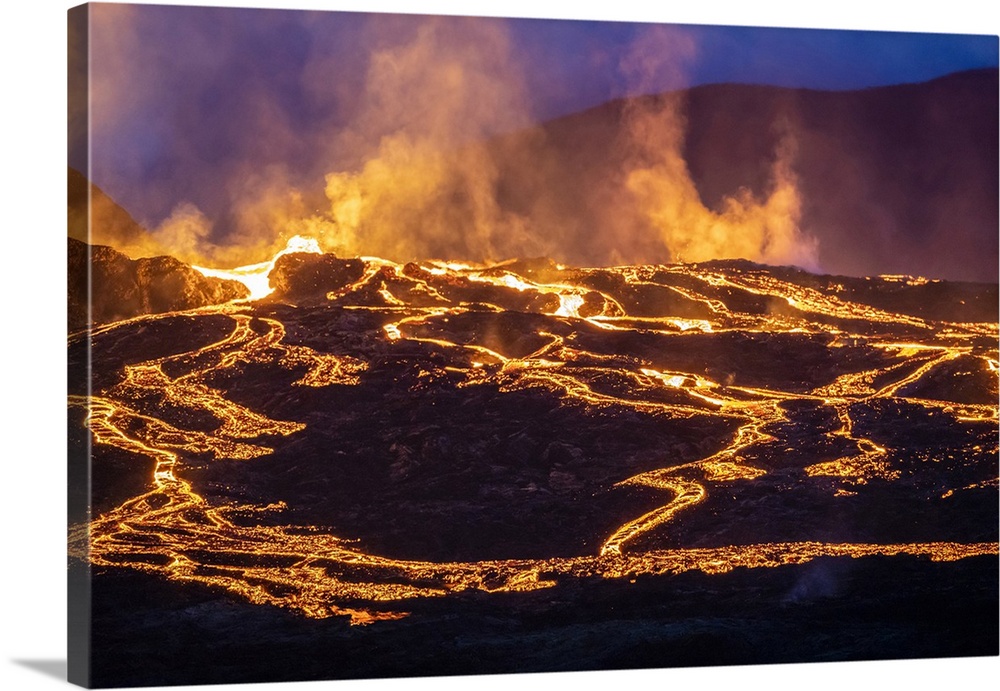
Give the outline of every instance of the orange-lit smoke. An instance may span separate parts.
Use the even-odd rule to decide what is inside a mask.
[[[543,180],[533,205],[517,214],[500,201],[497,189],[501,176],[532,177],[553,156],[541,129],[534,130],[530,150],[509,145],[489,147],[483,142],[489,134],[523,125],[530,116],[518,66],[501,23],[470,21],[462,33],[429,19],[406,44],[384,49],[373,56],[357,127],[348,134],[359,141],[376,142],[357,171],[336,171],[325,176],[330,224],[321,224],[323,245],[348,254],[372,254],[397,260],[456,257],[480,261],[545,254],[564,261],[580,261],[581,225],[576,219],[553,217],[544,196],[561,193]],[[685,126],[682,97],[677,93],[659,98],[637,98],[626,101],[619,135],[625,155],[620,170],[608,169],[597,184],[610,189],[594,190],[612,206],[598,211],[597,239],[587,237],[588,259],[607,264],[622,261],[700,261],[716,258],[744,258],[765,263],[817,267],[817,244],[799,231],[800,203],[793,166],[795,143],[790,133],[781,141],[772,170],[772,187],[761,201],[749,189],[725,200],[720,210],[704,206],[683,157]],[[633,93],[643,93],[661,84],[686,85],[686,71],[697,49],[689,33],[677,27],[651,27],[636,40],[620,67]],[[650,246],[663,248],[650,258]]]
[[[772,171],[772,189],[762,202],[747,188],[725,199],[721,209],[711,210],[704,205],[689,172],[683,153],[686,124],[683,112],[683,91],[659,97],[631,99],[625,106],[622,139],[628,153],[623,175],[624,187],[623,204],[634,204],[639,215],[661,239],[673,261],[698,262],[713,259],[742,258],[769,264],[791,264],[810,269],[817,269],[817,243],[799,230],[800,202],[793,166],[795,145],[793,136],[786,132],[779,145]],[[654,27],[633,44],[631,51],[622,62],[622,71],[640,92],[647,91],[650,84],[662,82],[664,76],[674,82],[683,80],[684,65],[693,58],[697,49],[689,35],[673,27]]]
[[[240,109],[231,112],[234,122],[211,121],[197,127],[205,110],[196,103],[201,92],[189,84],[234,73],[240,50],[231,27],[209,23],[185,26],[183,33],[166,42],[144,6],[100,3],[90,6],[90,123],[95,169],[115,150],[115,131],[139,132],[154,147],[167,140],[182,160],[204,160],[206,142],[220,139],[233,142],[234,158],[218,162],[182,179],[189,188],[150,185],[141,190],[143,196],[170,210],[166,217],[132,219],[116,202],[115,193],[143,177],[142,156],[115,157],[115,166],[103,170],[108,188],[91,192],[89,233],[79,205],[70,212],[71,235],[94,244],[108,244],[134,258],[168,254],[190,263],[221,267],[244,265],[272,257],[295,235],[316,235],[319,207],[302,192],[302,180],[310,171],[291,171],[287,162],[254,167],[246,161],[255,156],[266,160],[293,159],[295,150],[316,145],[294,127],[265,83],[250,74],[241,88]],[[190,186],[214,185],[213,192],[227,201],[231,231],[219,233],[220,219],[206,215],[190,198]],[[184,94],[164,109],[163,92]],[[205,7],[200,15],[210,19],[213,11]],[[255,142],[250,152],[245,151],[247,139]],[[148,33],[157,40],[144,41]]]
[[[328,164],[312,171],[295,170],[293,160],[256,169],[238,161],[229,165],[219,183],[229,201],[232,229],[225,238],[214,232],[213,221],[188,202],[176,203],[170,216],[156,225],[143,243],[131,237],[129,255],[167,253],[203,266],[230,267],[266,260],[297,235],[316,238],[324,250],[344,255],[375,255],[398,261],[435,258],[480,261],[546,255],[563,262],[600,264],[702,260],[740,257],[767,263],[817,268],[817,244],[798,229],[800,203],[794,171],[795,138],[787,133],[775,154],[771,188],[762,199],[747,190],[725,200],[721,208],[709,209],[702,202],[683,156],[685,129],[683,92],[627,100],[622,115],[615,141],[607,158],[592,157],[578,170],[564,143],[554,146],[545,127],[531,126],[534,120],[524,77],[532,66],[521,62],[502,19],[407,17],[370,23],[370,45],[374,46],[361,89],[350,100],[350,124],[332,123],[323,133],[300,136],[263,93],[251,100],[255,111],[244,114],[266,137],[274,152],[322,151]],[[631,93],[647,93],[668,84],[681,89],[698,46],[683,28],[660,26],[641,33],[619,67]],[[143,52],[127,42],[101,53],[110,57],[94,87],[98,99],[112,105],[99,112],[113,126],[123,105],[114,83],[115,65],[130,70],[129,55]],[[301,76],[311,89],[322,89],[324,74],[338,90],[333,66],[316,57]],[[124,11],[107,24],[128,37],[131,13]],[[583,138],[568,148],[598,144]]]
[[[501,207],[496,194],[500,161],[487,149],[486,138],[494,133],[525,126],[530,120],[526,95],[504,23],[474,20],[443,21],[428,19],[408,42],[373,54],[357,125],[346,135],[371,144],[358,171],[333,171],[325,177],[331,223],[322,237],[324,244],[350,254],[373,254],[399,260],[458,257],[481,260],[547,252],[552,249],[525,217]]]

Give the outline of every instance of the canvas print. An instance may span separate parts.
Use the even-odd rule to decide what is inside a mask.
[[[108,687],[998,655],[998,39],[984,36],[95,3],[69,11],[68,330],[70,680],[85,686]]]

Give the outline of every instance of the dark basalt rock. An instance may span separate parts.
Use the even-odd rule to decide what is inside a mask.
[[[325,302],[329,293],[343,288],[362,277],[364,270],[364,262],[359,259],[341,259],[332,254],[293,253],[279,257],[268,278],[273,291],[269,299],[279,301],[289,301],[294,303],[315,302]]]
[[[89,279],[91,312],[88,319],[94,324],[110,322],[145,314],[154,314],[224,303],[236,299],[248,297],[249,290],[239,282],[207,277],[190,266],[171,257],[163,256],[133,260],[110,247],[84,243],[69,237],[68,242],[68,326],[71,331],[88,325],[87,304]]]

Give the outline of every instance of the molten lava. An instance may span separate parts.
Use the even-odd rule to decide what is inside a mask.
[[[349,616],[356,625],[404,616],[405,602],[476,589],[491,593],[546,588],[563,579],[617,579],[698,570],[711,573],[803,563],[824,556],[919,555],[946,562],[998,552],[988,525],[960,540],[908,532],[908,539],[860,540],[851,531],[793,538],[810,524],[809,504],[820,496],[831,513],[909,493],[945,512],[956,494],[981,498],[997,486],[997,322],[889,309],[882,282],[926,290],[927,280],[854,281],[849,289],[805,274],[734,263],[582,269],[514,263],[491,267],[439,261],[404,265],[364,258],[359,277],[285,305],[269,283],[268,275],[283,254],[320,252],[317,242],[297,236],[272,260],[227,271],[198,267],[204,275],[236,279],[250,287],[252,300],[113,323],[71,339],[71,348],[92,338],[94,367],[105,384],[70,396],[70,406],[84,410],[97,458],[112,448],[152,462],[145,490],[76,529],[77,551],[100,567],[138,569],[167,579],[205,583],[255,603],[287,607],[311,617]],[[421,559],[393,556],[387,545],[406,545],[404,524],[395,543],[365,526],[389,509],[351,504],[352,492],[338,494],[345,507],[314,489],[277,501],[249,469],[269,456],[276,460],[259,471],[314,480],[364,457],[363,471],[344,470],[339,482],[379,483],[383,502],[444,512],[444,523],[460,530],[464,520],[450,514],[448,483],[474,476],[478,493],[461,501],[548,507],[582,516],[565,524],[595,533],[566,536],[561,544],[594,546],[574,556]],[[810,497],[780,540],[740,541],[740,519],[729,518],[719,497],[743,498],[763,512],[777,493]],[[587,507],[594,497],[636,498],[636,508],[615,519]],[[601,439],[588,432],[611,422],[650,433]],[[296,522],[293,504],[326,518],[324,524]],[[159,324],[193,336],[149,341]],[[521,431],[497,432],[511,416],[525,415]],[[425,474],[437,494],[420,495],[413,480]],[[683,529],[688,522],[709,528],[705,540]],[[118,348],[137,353],[116,370]],[[910,427],[920,427],[924,442],[908,442]],[[946,454],[932,433],[954,441]],[[212,469],[230,466],[228,481]],[[436,404],[453,411],[434,418]]]
[[[243,266],[232,269],[216,269],[197,266],[193,267],[204,275],[210,277],[237,281],[245,285],[250,291],[249,300],[258,300],[270,294],[273,290],[269,282],[269,276],[278,258],[287,254],[298,253],[323,253],[315,239],[296,235],[287,241],[286,247],[273,256],[270,260],[250,265]]]

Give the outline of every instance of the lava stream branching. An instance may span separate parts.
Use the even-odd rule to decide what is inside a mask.
[[[796,443],[786,432],[796,424],[790,411],[804,409],[836,423],[805,432],[840,455],[802,465],[799,482],[831,478],[830,494],[853,494],[868,481],[899,482],[901,449],[879,437],[871,421],[859,424],[858,415],[895,405],[936,415],[957,437],[978,439],[975,430],[997,422],[997,404],[907,394],[965,358],[978,368],[966,378],[997,389],[996,323],[940,323],[855,302],[763,273],[681,266],[575,270],[554,265],[543,268],[549,275],[521,276],[512,265],[492,269],[440,262],[405,267],[370,258],[354,277],[297,305],[282,306],[282,296],[126,320],[70,335],[70,343],[87,338],[100,357],[104,343],[160,319],[226,317],[232,330],[214,342],[154,359],[134,358],[121,366],[117,382],[91,395],[71,395],[70,406],[83,409],[94,443],[151,459],[155,470],[145,491],[71,531],[74,552],[105,568],[129,567],[171,579],[217,586],[255,603],[289,607],[311,617],[349,616],[355,624],[400,617],[406,600],[445,596],[465,590],[526,591],[547,587],[564,578],[620,578],[698,570],[708,573],[802,563],[822,556],[922,555],[941,562],[997,552],[997,543],[930,540],[887,544],[793,541],[661,549],[681,516],[696,514],[717,487],[749,486],[771,472],[754,459],[769,458]],[[589,416],[628,416],[655,424],[713,423],[731,431],[728,441],[694,457],[662,454],[659,467],[628,473],[601,491],[623,493],[646,487],[672,495],[663,504],[626,521],[601,540],[596,556],[434,562],[374,555],[316,526],[246,525],[231,517],[283,511],[282,505],[232,501],[213,504],[184,475],[194,464],[221,460],[255,462],[308,428],[305,420],[279,420],[234,399],[225,383],[252,371],[265,373],[274,387],[342,387],[351,392],[379,373],[380,361],[405,356],[423,373],[444,372],[450,391],[480,395],[538,397]],[[829,374],[792,378],[779,363],[749,359],[747,367],[773,367],[748,385],[719,370],[720,359],[689,346],[691,335],[704,339],[742,338],[765,349],[774,335],[806,345]],[[289,337],[288,310],[309,314],[360,314],[379,326],[341,340],[362,345],[325,353]],[[691,314],[630,314],[630,300],[650,288],[690,306]],[[789,312],[741,311],[725,302],[734,291],[744,300],[773,299],[786,303]],[[993,476],[941,490],[945,499],[958,490],[989,486]],[[988,462],[996,450],[975,446]],[[490,322],[490,315],[512,316],[508,321]],[[637,542],[658,548],[631,551]]]

